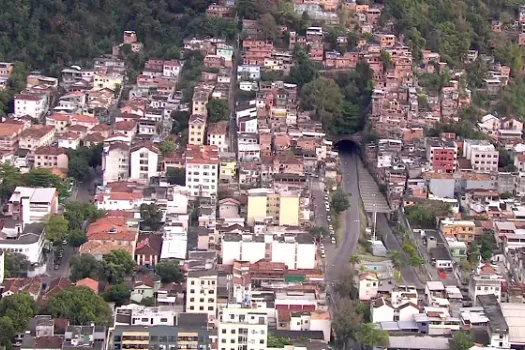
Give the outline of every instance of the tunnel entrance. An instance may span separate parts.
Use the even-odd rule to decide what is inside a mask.
[[[354,153],[359,154],[360,152],[360,148],[359,144],[352,140],[344,139],[335,143],[334,148],[340,152],[341,153],[345,153],[349,154]]]

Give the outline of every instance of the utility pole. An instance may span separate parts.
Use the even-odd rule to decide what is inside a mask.
[[[374,199],[373,210],[373,226],[372,241],[375,242],[376,240],[376,236],[377,218],[377,207],[375,199],[375,194],[373,194]]]

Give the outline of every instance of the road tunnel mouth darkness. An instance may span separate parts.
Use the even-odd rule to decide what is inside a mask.
[[[359,146],[355,141],[344,139],[335,143],[335,148],[339,151],[343,153],[358,153],[359,149]]]

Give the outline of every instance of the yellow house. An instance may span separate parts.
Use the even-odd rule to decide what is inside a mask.
[[[234,177],[236,173],[237,166],[237,162],[234,153],[227,153],[223,156],[219,155],[220,162],[219,171],[219,181],[222,183],[229,183]]]
[[[194,114],[207,115],[208,113],[207,107],[209,95],[210,94],[206,91],[195,91],[192,98],[192,113]]]
[[[280,226],[299,226],[299,212],[300,208],[299,203],[299,195],[295,194],[287,193],[289,194],[281,194],[280,197],[279,213],[278,218]]]
[[[477,225],[475,221],[469,220],[456,220],[446,219],[441,222],[440,227],[441,231],[445,237],[455,237],[457,241],[469,243],[475,240],[476,237],[482,234],[483,230],[481,226]]]
[[[122,75],[118,74],[103,74],[95,73],[94,76],[93,85],[94,89],[106,89],[116,90],[117,86],[121,86],[122,82]]]
[[[267,215],[267,206],[268,200],[267,193],[268,189],[253,189],[248,191],[247,212],[247,221],[248,225],[253,226],[256,220],[261,219],[265,219]]]
[[[285,226],[299,226],[300,200],[298,193],[284,192],[276,192],[270,189],[252,189],[248,191],[247,220],[248,225],[253,225],[256,220],[267,219],[274,225]]]
[[[207,119],[206,115],[194,114],[189,117],[188,125],[189,127],[188,140],[188,144],[193,145],[204,145],[205,135],[206,123]]]

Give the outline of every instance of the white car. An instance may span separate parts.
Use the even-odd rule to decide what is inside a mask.
[[[326,256],[324,252],[321,252],[320,256],[322,257],[320,258],[326,258]]]
[[[331,242],[332,244],[336,244],[336,240],[335,237],[332,237]]]

